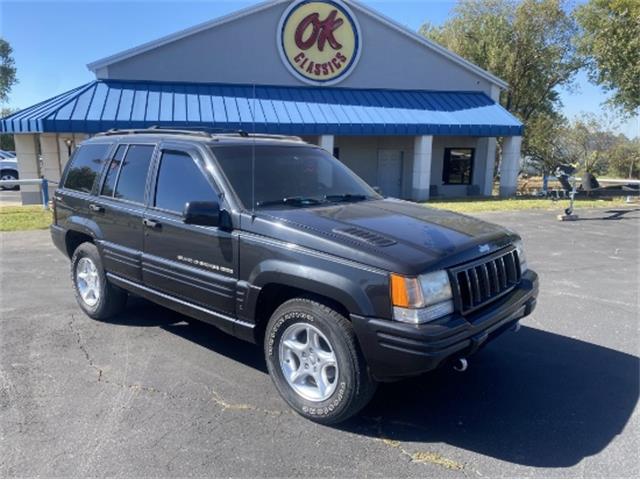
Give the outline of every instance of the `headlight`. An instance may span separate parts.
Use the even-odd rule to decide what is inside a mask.
[[[451,287],[447,271],[442,270],[415,277],[406,277],[392,273],[390,278],[391,290],[391,297],[393,308],[393,316],[395,320],[407,323],[419,324],[434,320],[453,312],[454,307]]]
[[[528,269],[528,267],[524,250],[523,243],[521,239],[519,239],[513,242],[513,243],[516,249],[519,259],[521,268],[521,273],[525,273]]]

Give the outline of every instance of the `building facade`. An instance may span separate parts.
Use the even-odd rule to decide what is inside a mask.
[[[298,135],[327,149],[373,186],[378,186],[385,195],[421,201],[434,197],[454,197],[492,194],[496,139],[503,136],[500,195],[515,194],[523,125],[498,104],[500,91],[507,87],[504,81],[354,0],[274,0],[231,14],[89,64],[96,80],[2,119],[1,131],[14,134],[21,178],[59,179],[73,145],[90,135],[113,128],[182,127]],[[34,187],[23,187],[23,202],[30,203],[40,199]]]

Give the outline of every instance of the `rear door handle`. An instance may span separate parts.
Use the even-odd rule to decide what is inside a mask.
[[[89,207],[90,211],[98,213],[103,213],[105,212],[105,208],[101,206],[94,204],[89,204]]]
[[[150,219],[143,219],[143,222],[142,220],[143,225],[150,228],[159,229],[162,227],[161,223]]]

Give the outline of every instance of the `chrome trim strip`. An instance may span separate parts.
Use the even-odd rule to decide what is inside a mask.
[[[111,273],[107,272],[107,277],[131,286],[149,293],[202,312],[248,328],[255,328],[254,324],[242,321],[229,316],[205,308],[177,298],[173,296],[162,293],[158,291],[136,283]]]

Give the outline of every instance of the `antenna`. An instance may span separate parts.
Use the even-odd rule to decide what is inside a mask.
[[[254,81],[252,88],[253,90],[252,109],[251,110],[252,118],[252,131],[253,135],[252,144],[252,151],[251,174],[251,186],[252,216],[252,220],[255,216],[255,203],[256,205],[255,196],[255,149],[256,143],[255,135],[256,131],[255,126],[255,119],[256,97],[256,85]]]

